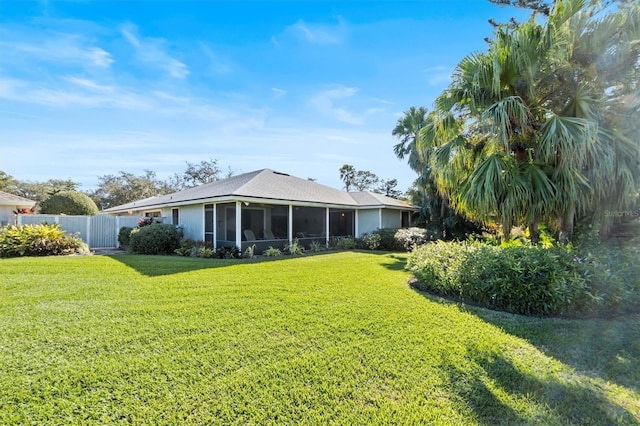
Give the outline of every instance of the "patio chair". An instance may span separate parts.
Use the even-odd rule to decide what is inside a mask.
[[[250,229],[246,229],[242,232],[244,232],[245,239],[248,241],[256,241],[257,239],[255,236],[254,232]]]
[[[263,233],[264,234],[264,238],[268,240],[272,240],[276,239],[272,231],[270,230],[265,229]]]

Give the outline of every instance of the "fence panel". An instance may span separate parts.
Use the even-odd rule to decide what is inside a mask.
[[[139,218],[135,216],[117,217],[104,214],[93,216],[44,215],[42,214],[30,215],[24,215],[20,214],[18,217],[18,224],[25,225],[43,223],[43,222],[51,224],[56,223],[60,225],[61,229],[68,233],[77,233],[83,241],[87,243],[90,248],[112,248],[120,246],[117,240],[118,233],[121,227],[127,226],[132,228],[138,225]]]

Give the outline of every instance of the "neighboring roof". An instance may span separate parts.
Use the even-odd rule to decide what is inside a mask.
[[[205,184],[168,195],[154,197],[106,209],[105,212],[119,212],[163,207],[170,205],[182,205],[203,200],[225,197],[242,197],[256,199],[287,201],[350,206],[376,206],[380,205],[404,208],[413,208],[406,203],[380,194],[364,193],[349,193],[310,181],[267,169],[263,169],[230,177],[226,179]]]
[[[36,202],[23,197],[1,191],[0,192],[0,205],[20,207],[21,208],[31,208],[35,206]]]

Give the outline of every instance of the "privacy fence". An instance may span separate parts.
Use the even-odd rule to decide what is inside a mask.
[[[79,235],[83,241],[87,243],[90,248],[114,248],[119,246],[117,238],[119,230],[123,226],[132,227],[137,226],[139,218],[136,216],[129,216],[121,217],[102,214],[91,216],[56,215],[38,214],[34,215],[30,214],[20,214],[18,217],[18,225],[45,223],[51,224],[55,223],[60,225],[61,229],[68,233],[75,233]]]

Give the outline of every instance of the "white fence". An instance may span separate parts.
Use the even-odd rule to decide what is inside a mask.
[[[125,216],[121,217],[102,214],[91,216],[54,215],[40,214],[19,214],[18,219],[18,225],[36,224],[45,222],[51,224],[55,223],[60,225],[61,229],[68,233],[78,233],[82,240],[88,244],[90,248],[112,248],[120,246],[117,239],[120,228],[125,226],[129,227],[133,227],[137,226],[139,218],[135,216]]]

